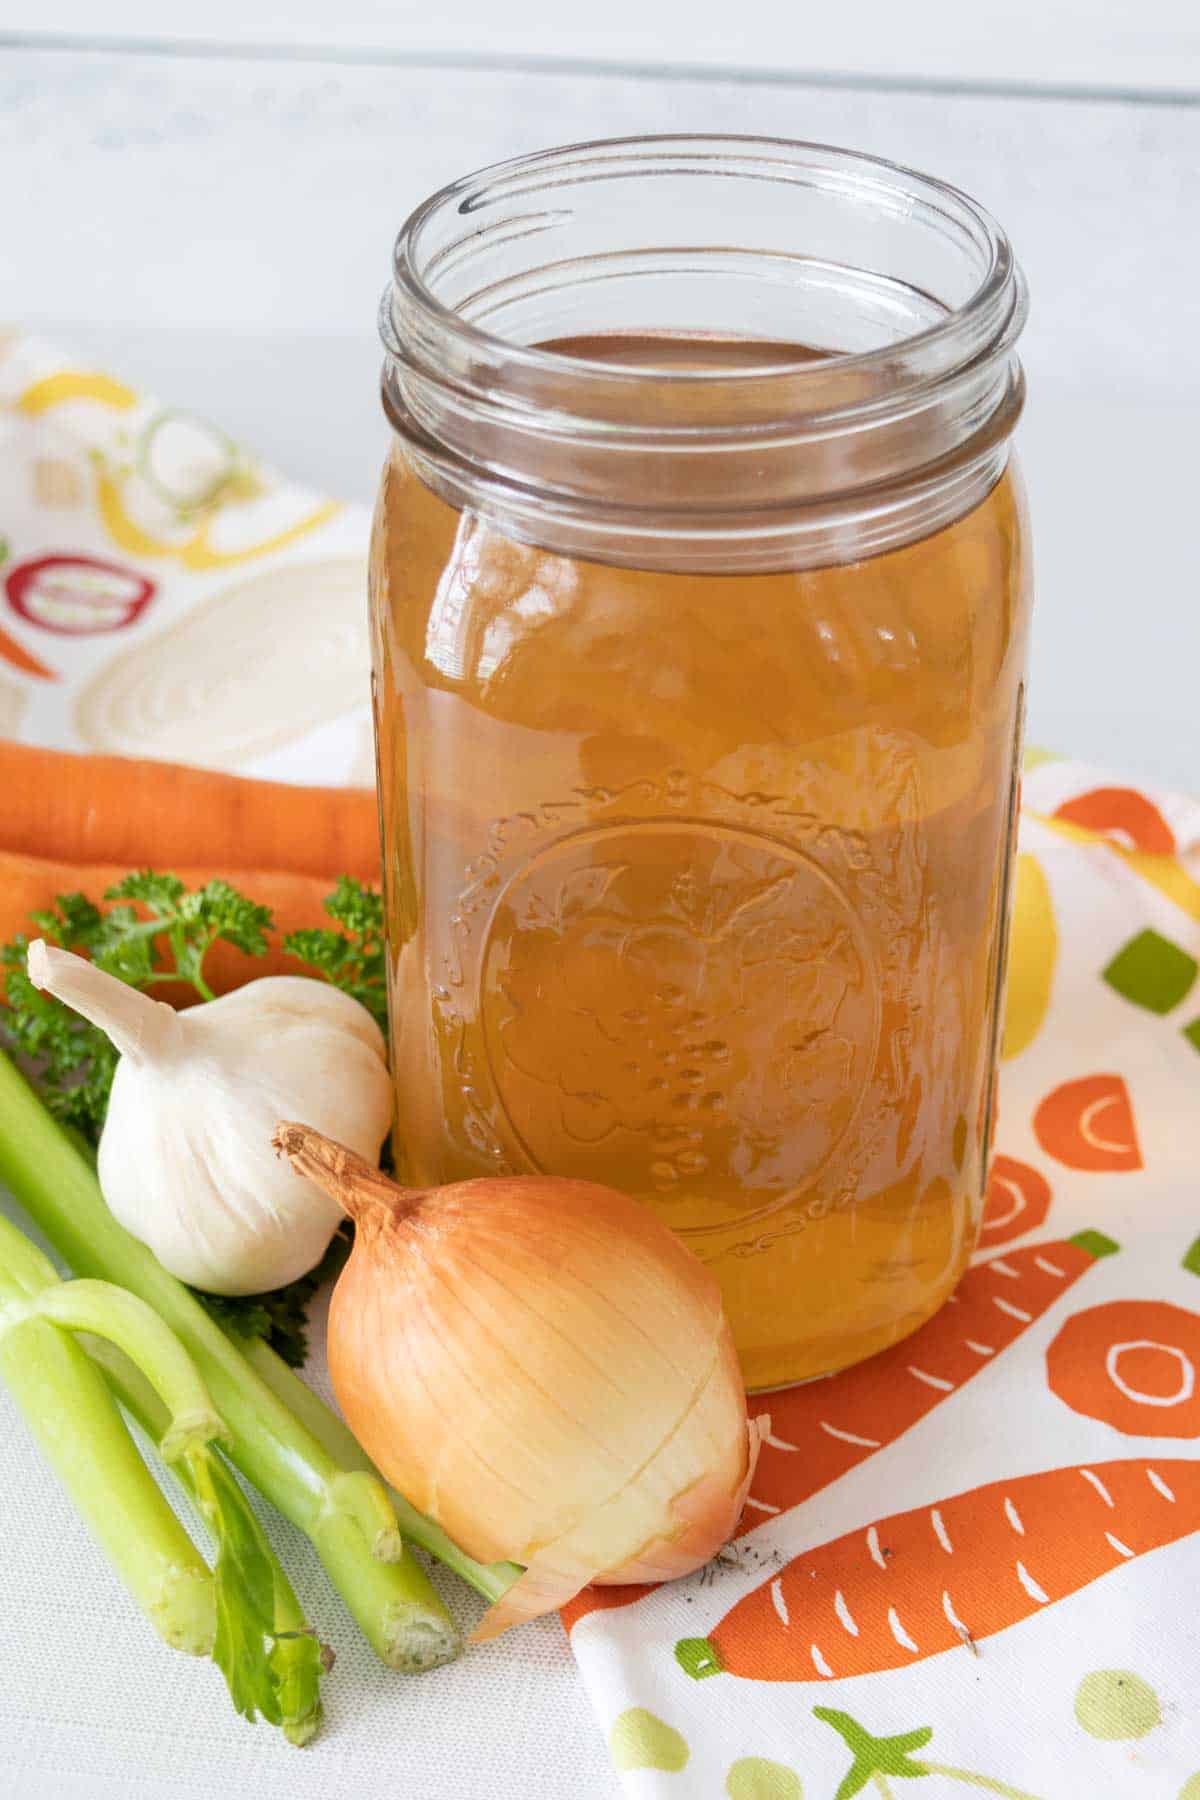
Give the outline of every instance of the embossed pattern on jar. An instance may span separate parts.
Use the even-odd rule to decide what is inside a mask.
[[[850,1361],[913,1328],[954,1284],[972,1242],[982,1188],[1025,605],[1019,505],[1007,476],[980,508],[938,536],[849,569],[732,578],[653,575],[576,562],[520,545],[443,505],[408,471],[398,450],[386,474],[374,549],[381,786],[386,825],[401,1151],[413,1179],[434,1182],[497,1169],[542,1169],[612,1182],[652,1204],[719,1272],[750,1381],[757,1387]]]

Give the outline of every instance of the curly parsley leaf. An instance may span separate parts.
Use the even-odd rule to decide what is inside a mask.
[[[387,1021],[387,985],[382,896],[354,879],[342,875],[334,891],[324,902],[325,910],[340,929],[316,928],[294,931],[285,937],[283,947],[333,984],[350,994],[368,1009],[385,1030]]]
[[[10,1048],[21,1057],[49,1111],[63,1124],[81,1134],[91,1147],[98,1142],[118,1055],[103,1032],[33,986],[25,970],[28,937],[23,934],[0,949],[8,1007],[2,1023]],[[104,924],[103,915],[94,903],[79,892],[57,896],[56,907],[32,913],[31,922],[44,938],[66,949],[95,957]]]
[[[101,928],[107,937],[97,961],[141,987],[155,981],[181,979],[191,983],[205,1000],[214,997],[202,974],[204,956],[218,938],[253,956],[265,953],[273,920],[270,909],[252,902],[223,879],[213,878],[200,889],[189,891],[176,875],[146,870],[131,874],[105,894],[106,899],[140,902],[151,917],[140,920],[130,907],[113,907]],[[171,957],[167,969],[155,969],[151,945],[162,942]],[[130,975],[109,959],[114,956],[132,958]]]

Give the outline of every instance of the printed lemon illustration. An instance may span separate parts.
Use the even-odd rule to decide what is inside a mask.
[[[677,1229],[690,1226],[688,1190],[702,1184],[710,1223],[713,1200],[725,1200],[729,1220],[784,1197],[814,1178],[827,1163],[856,1115],[871,1069],[879,1028],[876,978],[856,920],[835,884],[800,851],[734,827],[644,820],[580,833],[552,846],[517,872],[495,908],[481,966],[489,1067],[519,1156],[530,1166],[586,1175],[667,1203]]]
[[[619,1715],[612,1728],[609,1740],[610,1755],[616,1768],[621,1771],[652,1769],[668,1772],[678,1772],[685,1767],[689,1759],[689,1747],[681,1734],[645,1708],[631,1708]]]
[[[1025,852],[1016,861],[1010,943],[1008,982],[1002,1053],[1005,1060],[1017,1056],[1032,1043],[1043,1025],[1050,1001],[1057,950],[1057,933],[1053,904],[1048,882],[1037,858]]]
[[[1088,1734],[1102,1740],[1124,1741],[1144,1737],[1161,1721],[1159,1697],[1147,1681],[1127,1670],[1096,1670],[1084,1677],[1077,1690],[1074,1709],[1077,1721]]]

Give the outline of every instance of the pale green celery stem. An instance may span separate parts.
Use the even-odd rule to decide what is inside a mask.
[[[313,1542],[330,1577],[378,1654],[392,1666],[411,1669],[435,1666],[457,1652],[457,1631],[427,1576],[401,1543],[394,1513],[380,1481],[358,1460],[352,1468],[341,1467],[306,1423],[296,1418],[191,1294],[108,1212],[92,1169],[46,1111],[7,1057],[0,1056],[0,1176],[76,1274],[117,1282],[144,1299],[176,1334],[193,1360],[230,1435],[230,1457],[251,1482]],[[398,1559],[381,1563],[376,1552]]]
[[[163,1401],[142,1372],[112,1341],[96,1338],[88,1341],[88,1351],[127,1414],[132,1417],[151,1442],[160,1444],[172,1421]],[[274,1586],[274,1628],[279,1634],[299,1634],[308,1632],[308,1623],[284,1571],[272,1551]],[[289,1741],[299,1746],[309,1742],[320,1728],[322,1709],[319,1705],[305,1716],[285,1717],[281,1727]],[[173,1463],[173,1473],[198,1509],[200,1502],[186,1455]],[[275,1645],[274,1657],[287,1656],[287,1641]]]
[[[107,1340],[125,1353],[159,1395],[168,1415],[158,1446],[165,1461],[174,1463],[188,1448],[224,1439],[227,1435],[195,1366],[177,1338],[147,1304],[133,1294],[110,1283],[82,1278],[51,1287],[31,1302],[39,1314],[72,1331],[86,1331]]]
[[[245,1347],[245,1356],[264,1381],[340,1464],[373,1472],[373,1465],[340,1417],[331,1411],[264,1341],[257,1340]],[[493,1605],[524,1572],[519,1564],[508,1562],[481,1564],[459,1548],[445,1532],[397,1492],[388,1489],[402,1534],[457,1574]]]
[[[170,1646],[201,1656],[211,1651],[215,1630],[215,1593],[210,1573],[137,1452],[105,1382],[82,1348],[61,1328],[38,1316],[26,1316],[0,1334],[0,1375],[46,1459],[92,1535],[139,1606]],[[0,1295],[9,1302],[30,1297],[40,1266],[56,1281],[51,1265],[6,1219],[0,1232]]]

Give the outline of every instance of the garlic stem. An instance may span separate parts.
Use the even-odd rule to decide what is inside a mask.
[[[422,1191],[402,1188],[371,1163],[347,1147],[302,1124],[281,1121],[271,1138],[274,1149],[287,1157],[294,1169],[336,1202],[358,1224],[385,1216],[401,1219],[417,1208],[422,1198]]]
[[[37,939],[28,945],[27,970],[33,986],[54,996],[106,1033],[120,1055],[136,1063],[162,1054],[180,1024],[174,1010],[74,954]]]

